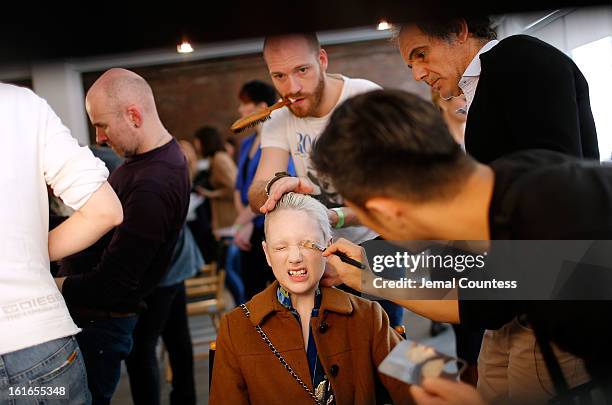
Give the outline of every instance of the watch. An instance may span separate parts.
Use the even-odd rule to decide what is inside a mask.
[[[284,177],[292,177],[292,175],[285,171],[281,172],[279,172],[275,173],[274,177],[269,180],[266,185],[265,188],[266,195],[269,197],[270,195],[270,190],[273,183],[280,179]]]

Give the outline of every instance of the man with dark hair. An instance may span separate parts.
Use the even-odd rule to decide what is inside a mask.
[[[248,192],[253,180],[262,155],[261,142],[261,125],[256,125],[254,133],[241,141],[238,163],[238,171],[234,195],[234,201],[238,214],[234,226],[235,231],[234,242],[240,249],[240,254],[245,300],[249,300],[256,294],[264,290],[267,285],[276,279],[267,263],[264,252],[260,247],[264,237],[264,216],[253,212],[249,207]],[[253,80],[244,84],[239,93],[240,104],[238,110],[241,117],[245,117],[253,113],[264,109],[275,103],[278,98],[274,87],[267,83],[257,80]],[[296,175],[292,159],[289,159],[288,166],[284,169],[292,175]]]
[[[498,42],[488,17],[475,16],[470,18],[442,18],[416,22],[402,26],[398,36],[400,51],[416,80],[424,81],[445,100],[463,93],[466,98],[467,119],[464,139],[466,151],[480,162],[488,163],[507,154],[527,149],[547,149],[562,152],[581,158],[599,159],[597,136],[590,107],[587,81],[570,58],[555,48],[533,37],[522,35],[511,36]],[[478,331],[472,331],[464,355],[470,364],[474,361],[480,341]]]
[[[476,16],[463,18],[463,20],[458,18],[442,20],[443,19],[421,20],[416,22],[417,27],[426,35],[439,38],[448,41],[452,40],[454,35],[458,35],[463,28],[463,21],[467,26],[468,30],[473,36],[482,40],[488,41],[497,40],[497,35],[495,31],[491,26],[491,23],[488,17]]]
[[[612,234],[612,216],[602,207],[609,207],[612,200],[612,168],[604,168],[596,162],[584,162],[554,151],[532,150],[517,152],[485,165],[463,153],[448,131],[435,107],[413,95],[397,90],[372,92],[352,98],[336,109],[327,127],[313,148],[312,160],[319,173],[330,179],[362,222],[390,240],[464,240],[487,241],[498,239],[550,240],[580,238],[608,239]],[[495,346],[485,339],[478,364],[491,367],[477,386],[487,401],[544,402],[553,395],[551,379],[544,366],[533,335],[520,316],[531,303],[516,301],[488,301],[485,306],[480,301],[454,300],[395,300],[405,307],[431,319],[443,322],[462,323],[492,329],[505,337],[505,347]],[[342,282],[353,288],[372,293],[377,292],[362,282],[363,273],[334,257],[328,256],[337,274],[328,274],[328,283]],[[555,354],[571,387],[585,382],[588,378],[581,360],[555,347]],[[339,241],[323,255],[339,250],[356,259],[367,263],[363,249],[346,241]],[[555,205],[545,203],[549,196],[567,196]],[[511,227],[506,226],[504,218],[512,218]],[[508,213],[507,200],[515,201]],[[502,357],[507,361],[504,365],[497,364]],[[511,354],[507,358],[504,348]]]
[[[466,97],[468,114],[465,136],[466,151],[480,162],[487,163],[503,155],[524,149],[535,148],[554,150],[578,157],[598,159],[599,154],[597,137],[589,101],[588,84],[579,69],[569,57],[557,49],[535,38],[524,35],[515,35],[498,41],[486,18],[464,19],[453,19],[411,23],[403,26],[398,35],[400,51],[416,80],[425,82],[446,99],[463,93]]]
[[[239,98],[242,104],[246,104],[253,103],[256,107],[261,103],[265,103],[267,108],[276,102],[278,98],[274,87],[269,84],[259,80],[252,80],[243,85],[239,93]],[[239,109],[239,113],[243,114]]]
[[[291,104],[272,113],[271,118],[262,125],[262,157],[249,192],[249,201],[253,211],[265,213],[273,209],[277,201],[286,193],[291,191],[315,195],[327,208],[335,238],[344,237],[358,244],[377,237],[376,233],[361,225],[350,208],[345,206],[341,195],[328,183],[320,178],[310,162],[311,145],[318,137],[326,125],[333,110],[345,100],[355,95],[381,88],[369,80],[351,78],[341,75],[327,73],[328,59],[326,51],[321,48],[315,33],[297,33],[266,38],[263,51],[263,55],[273,83],[283,99],[289,100]],[[381,302],[388,314],[394,327],[402,323],[402,309],[388,302]],[[285,169],[290,155],[293,159],[297,176],[287,176],[281,172]]]

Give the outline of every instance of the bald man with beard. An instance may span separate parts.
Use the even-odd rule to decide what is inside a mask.
[[[112,230],[90,249],[63,261],[58,282],[72,315],[83,330],[77,338],[83,353],[88,374],[88,382],[94,404],[109,404],[119,380],[121,361],[127,358],[133,344],[133,333],[140,315],[146,308],[145,298],[153,291],[167,271],[175,243],[186,217],[189,195],[189,180],[185,158],[177,142],[160,122],[151,88],[143,78],[133,72],[122,69],[111,69],[104,73],[92,86],[86,95],[86,109],[92,124],[96,130],[96,142],[107,144],[118,154],[125,158],[125,162],[112,173],[109,182],[121,201],[124,211],[124,222]]]

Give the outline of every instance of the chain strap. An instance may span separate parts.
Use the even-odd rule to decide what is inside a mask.
[[[259,325],[255,325],[256,330],[264,342],[270,349],[274,355],[295,380],[309,395],[314,401],[316,405],[321,405],[315,394],[303,381],[294,371],[284,358],[278,351],[263,330]],[[245,304],[241,304],[240,306],[245,314],[246,317],[249,318],[251,314]]]

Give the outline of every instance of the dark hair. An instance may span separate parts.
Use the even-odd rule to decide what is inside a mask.
[[[466,155],[452,137],[439,112],[433,105],[415,95],[399,90],[378,90],[356,96],[346,101],[335,110],[326,128],[313,146],[311,159],[319,175],[327,177],[342,196],[353,203],[363,207],[368,199],[375,196],[392,196],[417,201],[424,201],[454,196],[475,166],[474,161]]]
[[[318,53],[320,49],[320,44],[316,32],[298,32],[296,33],[290,33],[278,35],[271,36],[267,36],[264,38],[263,51],[264,53],[267,46],[271,40],[285,37],[298,36],[303,37],[306,41],[312,51]]]
[[[452,17],[439,17],[432,19],[415,21],[414,24],[425,34],[431,37],[447,40],[451,39],[451,36],[460,32],[461,28],[461,23],[465,20],[469,34],[478,39],[485,40],[493,40],[498,37],[495,31],[491,26],[490,18],[486,16],[473,16],[471,17],[458,18]]]
[[[270,106],[277,101],[277,97],[275,89],[272,85],[259,80],[253,80],[244,84],[241,89],[238,96],[241,101],[245,103],[251,103],[258,104],[263,102]]]
[[[209,126],[205,126],[200,128],[194,133],[194,137],[200,141],[201,147],[201,152],[204,157],[208,157],[213,156],[216,152],[221,151],[225,151],[224,141],[223,137],[220,133],[216,127]]]

